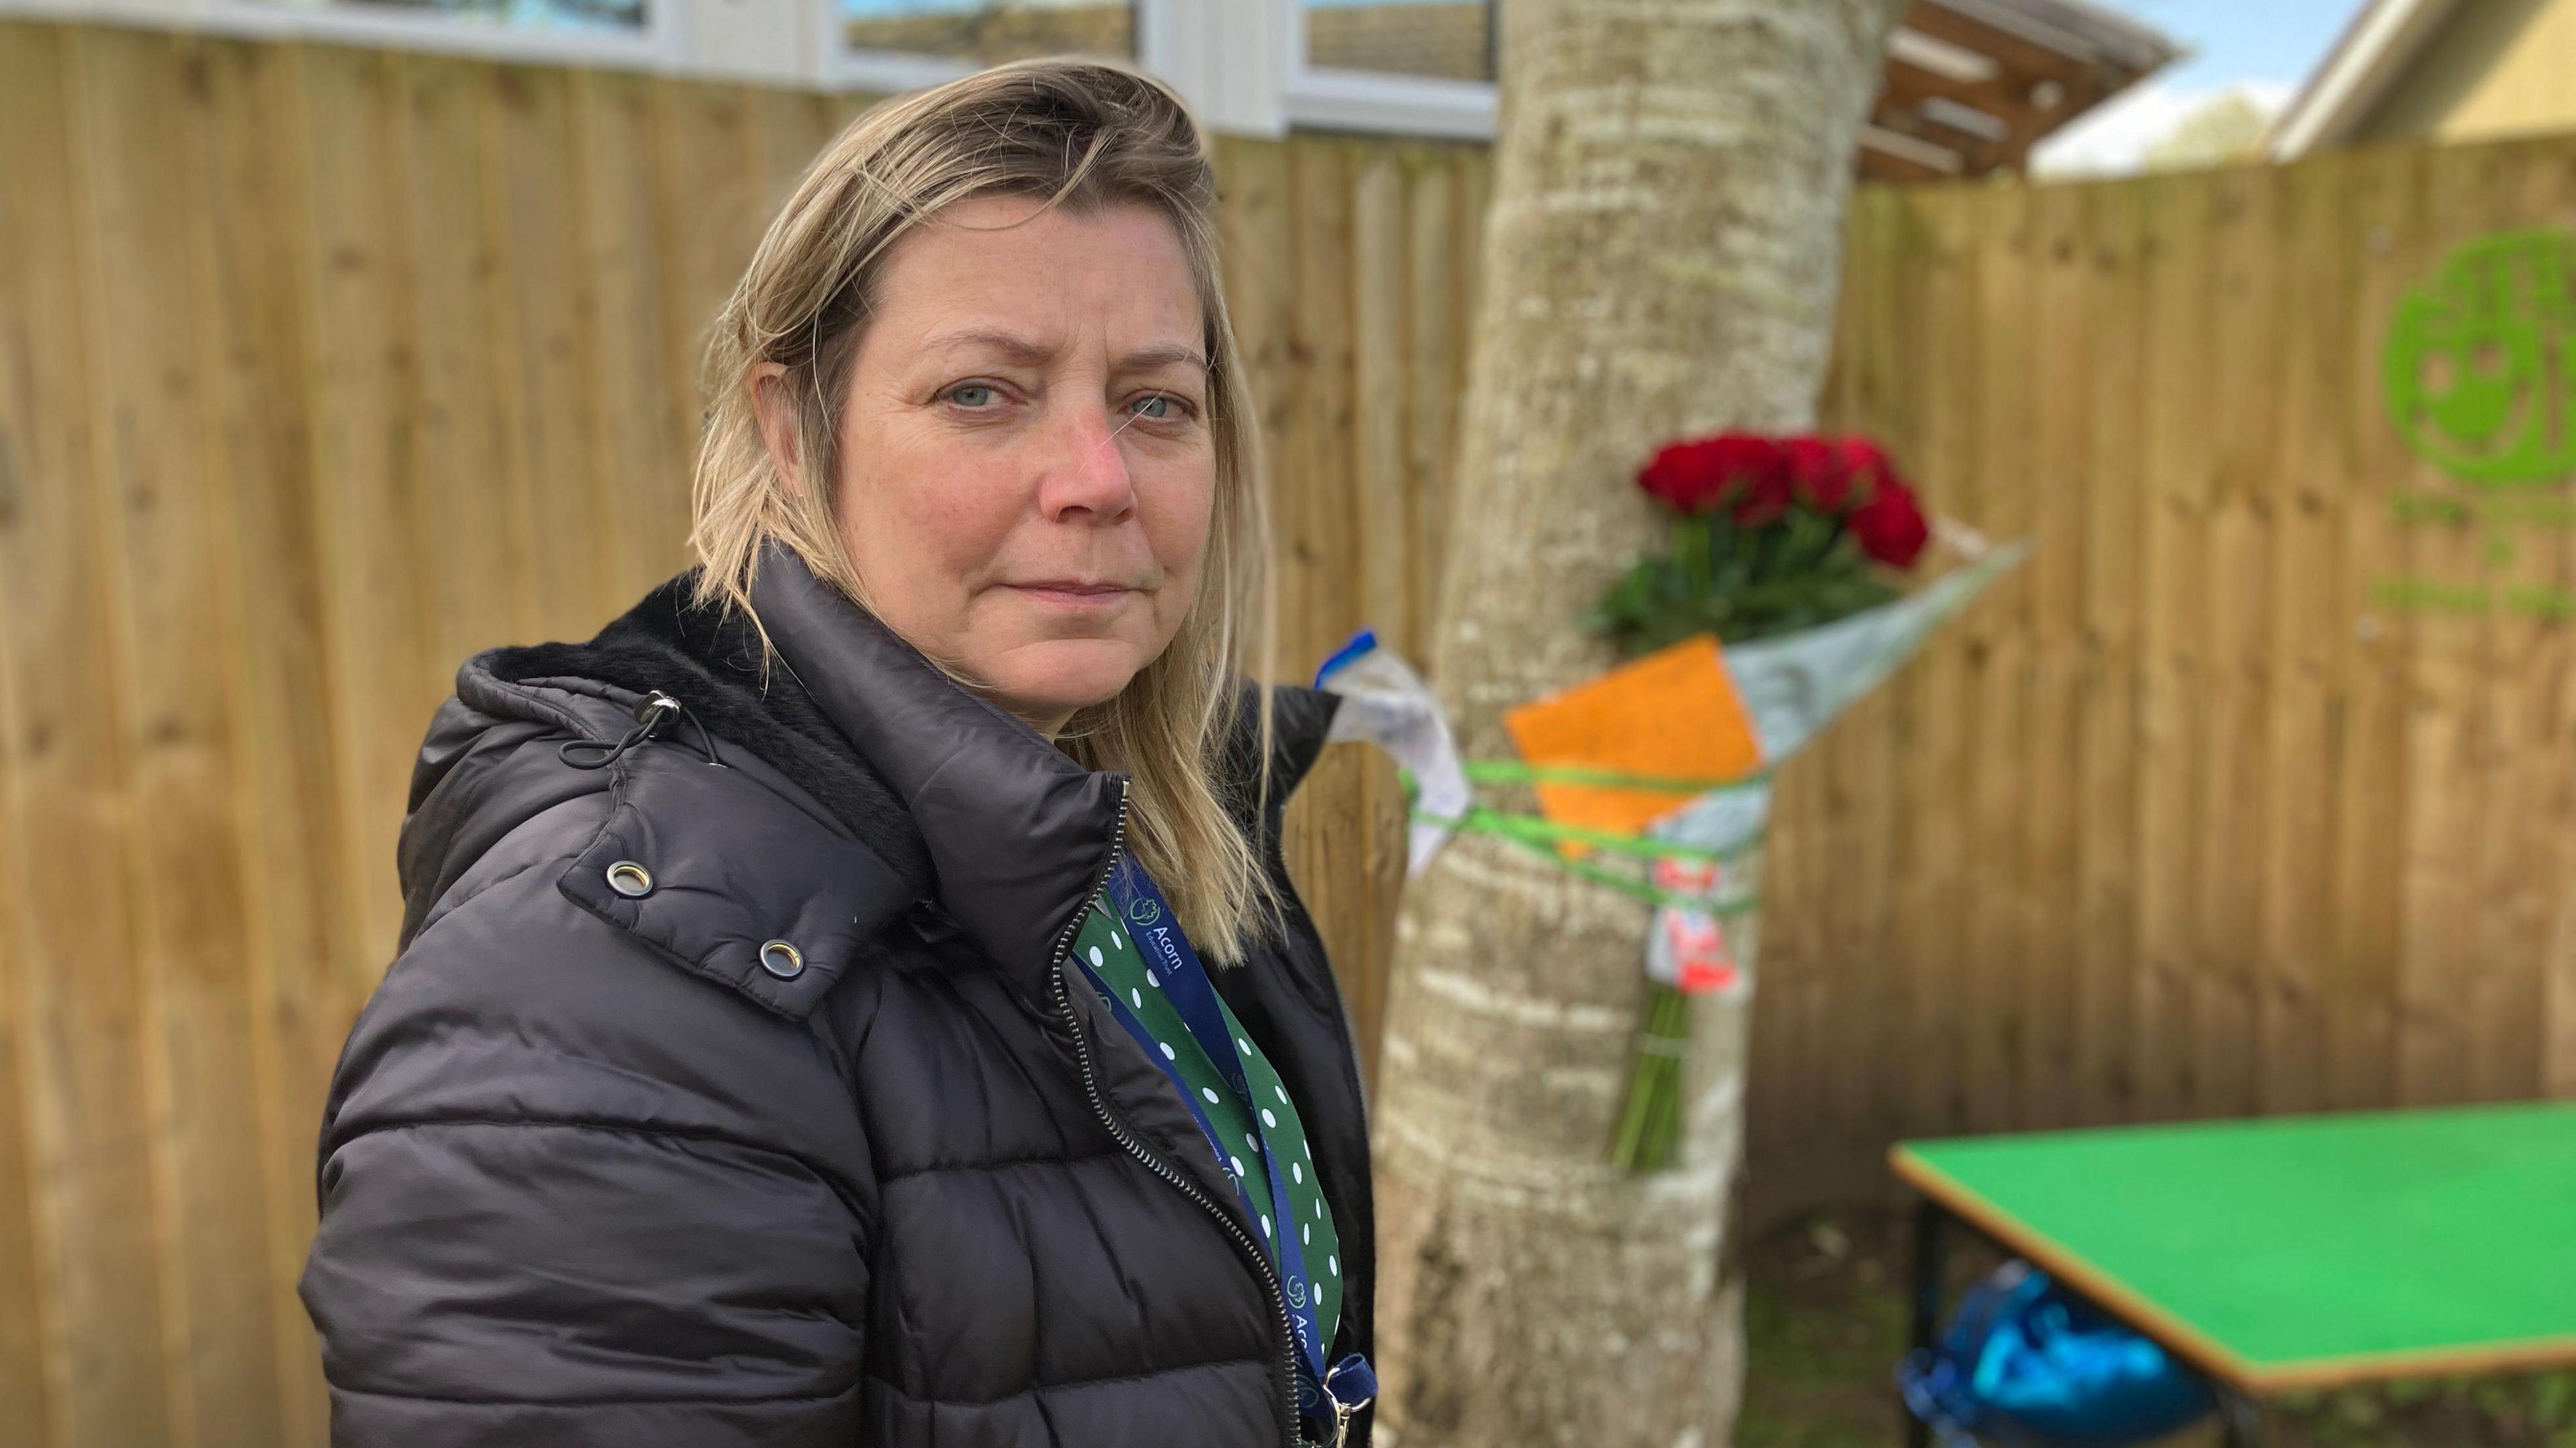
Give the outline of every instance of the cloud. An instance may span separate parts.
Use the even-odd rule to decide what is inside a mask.
[[[2042,141],[2031,153],[2030,170],[2036,176],[2059,177],[2132,175],[2141,169],[2146,155],[2192,114],[2229,91],[2245,92],[2267,116],[2277,115],[2296,91],[2294,82],[2255,80],[2197,87],[2178,87],[2151,79],[2128,90]]]

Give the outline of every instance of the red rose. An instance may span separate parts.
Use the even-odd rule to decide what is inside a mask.
[[[1687,515],[1708,512],[1729,499],[1765,489],[1782,474],[1778,447],[1769,439],[1749,433],[1732,432],[1666,446],[1639,472],[1638,483],[1649,495]]]
[[[1852,474],[1842,446],[1817,436],[1802,436],[1785,439],[1780,445],[1783,464],[1797,501],[1829,513],[1839,513],[1851,499]]]
[[[1731,516],[1736,526],[1749,528],[1765,526],[1781,518],[1795,500],[1792,478],[1786,466],[1776,465],[1763,471],[1745,477],[1742,491],[1735,493]]]
[[[1723,480],[1717,501],[1732,503],[1732,520],[1740,526],[1757,526],[1774,518],[1785,508],[1788,486],[1784,456],[1778,443],[1766,436],[1747,432],[1726,432],[1705,441],[1711,466]]]
[[[1772,439],[1761,435],[1742,432],[1726,432],[1708,440],[1707,445],[1714,465],[1724,479],[1729,493],[1746,494],[1759,491],[1785,477],[1780,449]]]
[[[1725,479],[1712,452],[1709,440],[1675,443],[1662,448],[1638,474],[1638,485],[1653,498],[1686,515],[1706,511],[1717,502],[1724,489]]]
[[[1845,503],[1867,502],[1885,484],[1903,485],[1898,479],[1893,463],[1883,449],[1865,438],[1848,436],[1835,444],[1842,463],[1846,490]]]
[[[1911,567],[1929,540],[1929,529],[1915,496],[1891,473],[1882,477],[1869,501],[1849,517],[1849,529],[1863,551],[1878,562],[1899,569]]]

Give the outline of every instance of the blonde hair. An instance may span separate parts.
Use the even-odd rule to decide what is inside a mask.
[[[762,546],[775,539],[862,607],[869,605],[835,523],[842,401],[892,244],[944,208],[975,196],[1027,196],[1086,215],[1120,203],[1149,205],[1171,221],[1183,248],[1202,309],[1216,487],[1200,589],[1170,645],[1115,697],[1070,719],[1057,743],[1084,767],[1130,775],[1129,849],[1165,892],[1193,940],[1212,959],[1236,960],[1281,904],[1237,807],[1256,823],[1268,803],[1271,724],[1268,690],[1259,689],[1253,760],[1226,759],[1249,657],[1257,654],[1266,676],[1271,634],[1264,496],[1251,405],[1219,279],[1212,170],[1203,137],[1180,98],[1161,82],[1118,64],[1052,57],[1007,64],[881,104],[860,115],[818,155],[770,226],[714,324],[701,377],[710,403],[694,477],[692,545],[702,563],[697,597],[752,612],[749,595]],[[784,366],[784,393],[795,400],[797,472],[821,485],[804,488],[775,468],[764,446],[751,390],[759,368]],[[1254,798],[1228,799],[1230,772],[1252,766]]]

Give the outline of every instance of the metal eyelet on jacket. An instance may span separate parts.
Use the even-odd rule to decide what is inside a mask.
[[[767,972],[780,979],[793,979],[802,974],[804,964],[801,953],[792,943],[779,939],[773,939],[762,944],[759,954],[760,963]]]
[[[649,871],[639,863],[629,860],[620,860],[609,866],[605,872],[606,879],[611,889],[621,896],[632,899],[640,899],[650,894],[654,888],[654,880]]]

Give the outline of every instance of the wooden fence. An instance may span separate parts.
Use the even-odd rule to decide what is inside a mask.
[[[319,1097],[348,1022],[384,967],[398,914],[390,861],[412,748],[459,659],[492,642],[584,635],[680,563],[696,337],[794,174],[861,100],[482,62],[7,22],[0,36],[0,1424],[54,1447],[322,1443],[318,1365],[292,1285],[310,1231]],[[2567,624],[2521,612],[2420,614],[2373,602],[2382,578],[2478,578],[2533,589],[2576,583],[2570,531],[2495,529],[2396,521],[2399,502],[2462,492],[2408,457],[2376,401],[2380,342],[2395,300],[2458,238],[2507,224],[2576,224],[2576,142],[2334,156],[2298,167],[2071,187],[1867,189],[1857,201],[1830,419],[1894,443],[1940,507],[2001,537],[2035,536],[2037,558],[1784,778],[1756,1033],[1752,1176],[1771,1211],[1873,1185],[1877,1148],[1897,1134],[2576,1091],[2576,920],[2560,904],[2576,823]],[[1227,281],[1275,465],[1288,662],[1306,665],[1364,621],[1423,652],[1488,167],[1474,148],[1304,138],[1221,146]],[[1361,751],[1336,751],[1299,804],[1294,857],[1372,1042],[1402,848],[1389,771]]]
[[[2576,545],[2563,487],[2484,493],[2415,460],[2382,401],[2383,352],[2398,303],[2462,240],[2513,227],[2576,228],[2576,137],[2498,145],[2358,150],[2298,164],[2079,185],[1870,188],[1855,205],[1829,419],[1887,438],[1941,507],[1998,538],[2034,538],[2035,558],[1783,781],[1752,1087],[1756,1198],[1789,1206],[1877,1183],[1882,1145],[1902,1135],[2576,1094],[2576,635],[2567,621]],[[2566,367],[2565,274],[2530,282],[2532,315],[2557,310],[2543,352]]]

